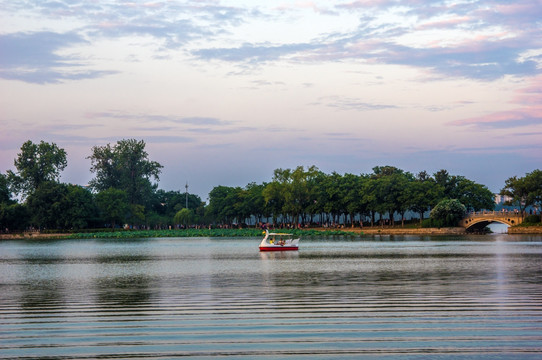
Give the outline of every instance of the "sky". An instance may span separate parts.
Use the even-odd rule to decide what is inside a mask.
[[[25,141],[56,143],[68,153],[68,163],[60,181],[83,185],[93,178],[89,157],[93,146],[113,145],[120,139],[144,140],[150,160],[163,164],[159,187],[165,190],[188,190],[205,200],[214,186],[240,186],[271,181],[274,169],[314,165],[326,173],[369,174],[375,166],[394,166],[411,172],[447,170],[450,174],[464,176],[498,193],[507,178],[542,168],[542,0],[494,1],[350,0],[340,1],[306,1],[204,0],[200,1],[0,0],[0,173],[14,169],[13,162]]]

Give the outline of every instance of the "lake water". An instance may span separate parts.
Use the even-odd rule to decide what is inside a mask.
[[[132,240],[0,241],[0,357],[6,359],[102,359],[117,358],[150,359],[195,358],[324,359],[363,358],[386,359],[542,359],[542,236],[493,235],[465,237],[368,237],[353,239],[301,239],[299,252],[261,253],[257,250],[260,239],[165,238]]]

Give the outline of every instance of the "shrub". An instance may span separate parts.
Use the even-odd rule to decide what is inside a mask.
[[[524,219],[524,223],[532,224],[536,224],[541,222],[540,216],[538,215],[529,215]]]
[[[433,209],[430,214],[431,220],[434,227],[457,226],[458,222],[463,218],[466,212],[466,207],[462,203],[455,199],[446,199],[439,202]]]

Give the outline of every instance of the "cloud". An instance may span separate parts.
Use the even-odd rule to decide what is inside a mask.
[[[222,120],[216,118],[206,117],[185,117],[174,120],[174,121],[187,124],[198,125],[211,125],[215,126],[224,125],[230,124],[230,122]]]
[[[398,106],[388,104],[384,104],[372,103],[365,102],[358,99],[345,97],[335,96],[325,97],[320,99],[320,103],[324,103],[326,106],[346,111],[368,111],[390,109],[394,109]]]
[[[536,25],[542,17],[542,6],[531,1],[522,1],[515,5],[503,4],[489,10],[487,1],[449,4],[438,2],[431,6],[422,1],[369,1],[363,0],[336,5],[335,10],[359,15],[360,27],[354,30],[322,34],[307,42],[292,44],[268,43],[246,43],[240,46],[204,48],[193,50],[192,54],[201,60],[218,60],[243,64],[253,64],[273,61],[314,62],[332,62],[348,60],[363,61],[374,64],[393,64],[421,68],[442,76],[488,80],[494,80],[507,75],[528,76],[540,73],[541,56],[520,56],[530,49],[539,49],[542,45],[538,39],[542,38],[542,29]],[[282,10],[291,8],[312,7],[310,2],[280,7]]]
[[[39,32],[35,33],[13,33],[0,35],[0,47],[2,51],[0,58],[0,77],[5,79],[22,81],[39,84],[56,83],[66,80],[76,80],[96,78],[116,73],[114,71],[80,70],[84,65],[80,59],[58,55],[59,51],[81,43],[87,43],[87,41],[77,34],[71,33]]]
[[[510,102],[522,105],[513,110],[496,112],[491,113],[481,116],[453,121],[448,123],[448,125],[457,126],[470,126],[485,129],[493,128],[494,129],[500,129],[507,128],[507,129],[530,126],[542,125],[542,85],[540,85],[542,80],[542,75],[531,79],[531,84],[524,88],[518,90],[517,94]]]
[[[258,44],[260,45],[246,43],[239,47],[233,48],[215,48],[201,49],[193,51],[193,54],[200,59],[207,60],[219,60],[231,62],[239,62],[260,63],[280,59],[286,56],[310,50],[316,49],[320,46],[306,43],[277,45],[265,44]]]
[[[89,119],[108,119],[131,120],[129,121],[137,120],[145,123],[150,122],[155,123],[162,122],[206,126],[223,126],[230,125],[232,122],[210,117],[186,117],[171,115],[161,115],[153,114],[135,113],[137,114],[121,111],[106,111],[104,112],[89,112],[85,114],[85,117]]]
[[[533,125],[542,125],[542,107],[537,108],[525,109],[518,109],[510,111],[497,112],[482,116],[450,122],[449,125],[462,126],[474,126],[480,128],[487,128],[500,129],[521,127]]]

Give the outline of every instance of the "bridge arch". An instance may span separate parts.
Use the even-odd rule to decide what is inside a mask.
[[[516,213],[508,212],[496,212],[492,211],[488,212],[468,213],[466,217],[461,220],[459,225],[469,230],[480,230],[484,228],[488,225],[492,223],[499,223],[511,226],[519,225],[523,222],[523,218],[520,214]]]

